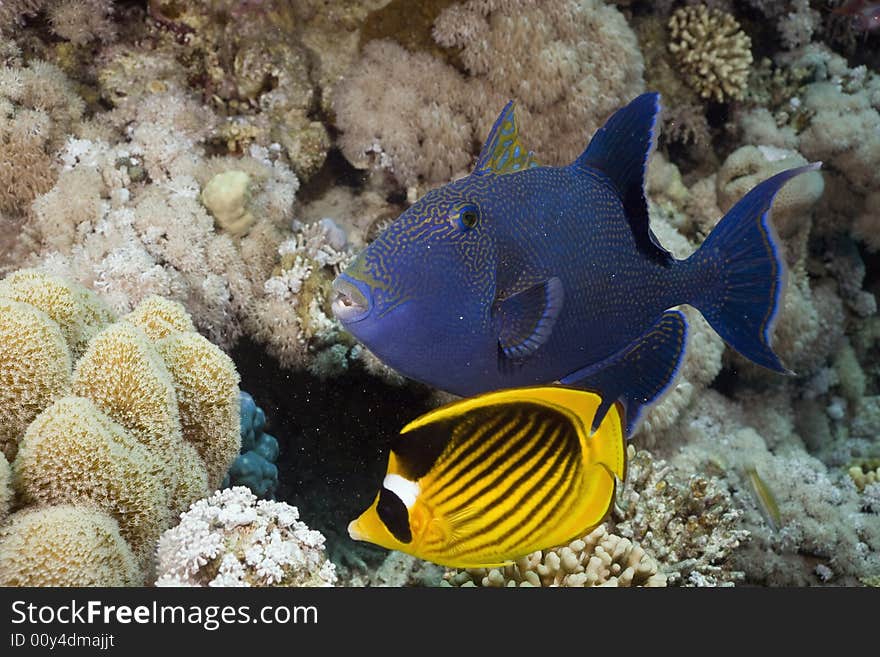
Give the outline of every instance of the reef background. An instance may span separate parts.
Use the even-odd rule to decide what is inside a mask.
[[[199,333],[228,353],[279,441],[277,501],[295,504],[307,524],[323,533],[337,575],[328,574],[320,540],[310,533],[297,564],[309,578],[261,571],[259,583],[436,584],[877,585],[880,575],[880,321],[880,30],[866,31],[835,11],[840,0],[619,1],[583,0],[148,0],[11,0],[0,5],[0,274],[27,267],[93,291],[110,323],[157,295],[181,304]],[[354,254],[423,192],[467,173],[498,112],[509,98],[517,99],[522,138],[544,164],[571,162],[610,113],[644,90],[661,91],[665,110],[647,181],[653,230],[676,258],[691,254],[728,208],[757,182],[784,168],[821,159],[824,169],[791,182],[776,199],[772,220],[785,248],[789,277],[773,345],[795,377],[766,373],[731,352],[693,309],[686,310],[693,328],[682,376],[635,436],[628,479],[611,518],[585,539],[493,572],[452,572],[348,540],[345,527],[371,500],[386,465],[388,440],[403,424],[449,397],[400,378],[343,332],[330,311],[330,282]],[[8,399],[0,412],[5,457],[0,464],[0,572],[19,563],[13,536],[33,512],[16,483],[15,453],[33,416],[55,397],[48,395],[25,423]],[[166,561],[182,540],[196,554],[213,538],[182,527],[155,546],[158,533],[178,523],[179,503],[127,557],[116,584],[151,580],[180,585],[194,574]],[[194,518],[259,503],[225,492],[192,512]],[[261,527],[299,527],[284,506],[264,506],[252,522]],[[107,518],[88,517],[120,546],[131,537],[117,538]],[[248,578],[231,567],[217,571],[232,585]],[[0,347],[12,346],[19,334],[2,330]],[[0,376],[19,374],[4,360]]]

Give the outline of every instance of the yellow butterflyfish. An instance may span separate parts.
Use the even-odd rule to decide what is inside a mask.
[[[426,414],[406,425],[392,443],[386,475],[372,505],[349,525],[350,536],[450,567],[486,567],[506,564],[533,551],[558,546],[587,533],[604,519],[614,501],[617,481],[625,479],[626,452],[624,414],[620,403],[613,404],[594,433],[590,433],[593,419],[603,400],[597,393],[560,386],[543,386],[502,390],[451,403]]]

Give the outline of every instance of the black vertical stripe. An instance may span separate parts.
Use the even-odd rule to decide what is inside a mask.
[[[380,490],[377,506],[377,512],[380,519],[394,537],[402,543],[409,543],[413,540],[409,520],[409,512],[402,500],[393,492],[383,486]]]

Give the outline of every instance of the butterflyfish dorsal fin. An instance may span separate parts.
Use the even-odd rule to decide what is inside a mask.
[[[498,329],[498,339],[500,355],[508,359],[520,361],[529,357],[549,339],[564,302],[564,290],[561,280],[556,277],[552,277],[496,303],[493,310],[496,318]]]
[[[507,103],[494,124],[487,139],[484,144],[474,169],[474,173],[485,172],[500,174],[512,173],[539,166],[532,152],[528,150],[520,143],[514,101]]]
[[[650,227],[648,209],[645,193],[645,182],[648,160],[656,142],[657,132],[657,122],[661,109],[659,93],[644,93],[613,114],[595,134],[586,149],[573,163],[574,168],[598,170],[610,179],[620,196],[638,248],[645,254],[662,264],[671,264],[672,256],[659,242]]]

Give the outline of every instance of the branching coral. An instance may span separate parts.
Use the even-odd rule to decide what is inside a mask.
[[[645,451],[637,451],[630,445],[626,482],[619,497],[614,531],[644,547],[657,561],[672,583],[701,586],[729,585],[743,578],[743,573],[732,566],[730,557],[740,545],[748,539],[749,533],[739,526],[742,513],[736,509],[731,497],[721,481],[711,476],[687,475]]]
[[[673,13],[669,21],[671,36],[669,47],[686,73],[688,82],[699,92],[701,97],[721,102],[742,97],[745,91],[752,59],[750,38],[741,30],[739,24],[732,15],[716,9],[710,10],[704,5],[681,7]]]
[[[43,0],[5,0],[0,5],[0,30],[9,30],[18,24],[25,16],[32,16],[45,9],[52,30],[54,34],[75,44],[80,45],[94,39],[110,40],[115,34],[115,27],[112,22],[113,4],[112,0],[54,0],[50,2]]]
[[[122,321],[110,324],[88,340],[77,360],[68,344],[81,345],[84,336],[95,332],[111,315],[91,294],[74,285],[31,270],[12,274],[0,283],[1,293],[42,305],[46,313],[23,301],[9,301],[0,295],[8,328],[0,338],[0,371],[9,379],[8,390],[17,396],[2,401],[5,418],[4,452],[16,456],[12,463],[13,481],[18,500],[25,505],[68,504],[93,506],[112,516],[137,559],[142,572],[149,575],[154,544],[175,515],[218,484],[239,448],[238,376],[232,362],[224,353],[195,332],[181,305],[152,298]],[[26,378],[32,390],[15,383]]]
[[[367,44],[362,61],[348,74],[334,93],[334,108],[342,133],[340,144],[346,157],[356,166],[390,171],[402,186],[443,182],[466,170],[474,154],[474,143],[484,139],[502,106],[509,98],[515,98],[524,136],[543,163],[560,164],[574,159],[607,115],[642,90],[643,62],[634,36],[620,12],[598,0],[553,0],[539,4],[511,0],[487,2],[470,1],[448,8],[436,19],[433,35],[438,44],[457,50],[468,73],[465,77],[426,53],[411,53],[388,41]]]
[[[666,585],[666,575],[659,571],[658,564],[640,547],[629,540],[609,532],[605,525],[601,525],[581,539],[576,539],[566,546],[533,553],[516,561],[513,565],[501,568],[448,571],[445,577],[448,583],[459,586],[551,586],[574,587],[605,586],[621,587],[640,586],[654,587]]]
[[[216,493],[207,499],[197,501],[181,517],[180,524],[164,533],[158,545],[158,573],[157,586],[332,586],[336,581],[335,569],[324,553],[324,537],[320,532],[310,529],[300,521],[297,508],[284,503],[260,500],[246,487],[233,487]]]

